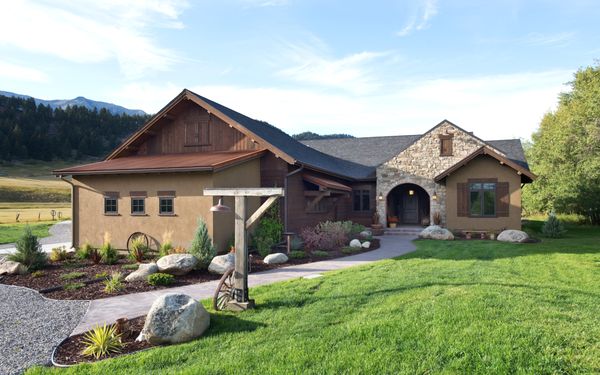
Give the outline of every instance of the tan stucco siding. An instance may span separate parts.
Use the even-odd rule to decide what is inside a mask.
[[[109,234],[112,245],[124,250],[128,238],[134,231],[146,233],[160,243],[168,236],[174,246],[189,247],[196,229],[198,217],[202,217],[207,224],[209,232],[219,251],[223,251],[233,232],[233,214],[214,214],[209,211],[217,198],[202,195],[203,189],[211,187],[233,187],[240,186],[247,187],[260,186],[260,161],[256,159],[215,173],[202,172],[192,173],[176,173],[80,176],[73,180],[77,186],[76,203],[72,206],[77,210],[76,219],[75,247],[87,242],[96,246],[102,244],[105,233]],[[159,200],[157,191],[175,191],[176,195],[174,202],[175,216],[159,216]],[[131,216],[131,191],[144,191],[148,193],[145,202],[145,216]],[[104,215],[104,192],[119,192],[118,216]],[[257,204],[248,204],[255,209]],[[225,201],[233,207],[233,202]]]
[[[480,156],[475,159],[451,175],[446,180],[446,203],[447,225],[449,229],[458,230],[482,230],[499,231],[503,229],[521,229],[521,191],[520,187],[521,179],[514,169],[501,164],[496,160],[488,156]],[[470,179],[483,179],[486,178],[497,178],[498,182],[508,182],[510,198],[509,217],[503,217],[485,218],[481,217],[475,218],[457,216],[457,184],[462,182],[466,183]]]

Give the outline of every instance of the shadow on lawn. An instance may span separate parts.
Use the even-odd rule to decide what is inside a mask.
[[[259,328],[267,326],[264,323],[246,320],[242,319],[235,315],[228,313],[217,313],[211,312],[211,327],[206,336],[216,336],[227,333],[232,333],[251,332]]]

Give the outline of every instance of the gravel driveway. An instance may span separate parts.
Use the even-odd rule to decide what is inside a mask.
[[[89,302],[85,301],[63,301],[46,299],[35,291],[25,288],[4,285],[0,284],[0,374],[20,374],[27,368],[37,364],[41,365],[50,363],[50,359],[53,348],[69,335],[86,312]]]

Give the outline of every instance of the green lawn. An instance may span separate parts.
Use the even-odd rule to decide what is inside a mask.
[[[14,224],[0,224],[0,244],[3,244],[16,242],[18,238],[22,235],[24,228],[27,224],[25,223],[18,223]],[[34,235],[38,236],[38,239],[49,236],[49,228],[53,225],[57,223],[51,221],[49,222],[39,222],[29,224],[32,229]]]
[[[205,337],[187,344],[155,349],[128,356],[64,370],[33,368],[27,374],[38,374],[52,371],[81,374],[107,374],[116,373],[139,374],[302,373],[323,374],[354,373],[377,374],[386,373],[431,374],[438,373],[503,374],[600,373],[600,232],[598,228],[571,227],[566,238],[539,243],[511,245],[488,241],[450,242],[416,241],[418,251],[402,257],[348,270],[331,273],[320,279],[291,281],[252,289],[251,294],[257,301],[257,309],[241,313],[212,313],[211,327]]]

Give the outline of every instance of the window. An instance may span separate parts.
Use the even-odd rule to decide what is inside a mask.
[[[496,217],[496,182],[473,182],[469,184],[469,210],[470,216],[479,216]]]
[[[135,215],[137,214],[138,215],[145,214],[145,197],[132,197],[131,200],[131,213]]]
[[[362,189],[358,190],[353,190],[353,211],[370,211],[370,190],[366,189]]]
[[[172,197],[159,197],[159,215],[173,215],[174,213],[174,198]]]
[[[443,156],[452,156],[453,154],[453,136],[451,135],[440,135],[440,155]]]
[[[306,199],[306,203],[305,212],[308,213],[325,213],[329,211],[330,204],[330,200],[325,197],[318,198],[320,197],[314,197],[316,198]],[[316,203],[315,200],[319,200]]]
[[[118,213],[118,193],[105,193],[104,200],[104,211],[105,215],[117,215]]]

